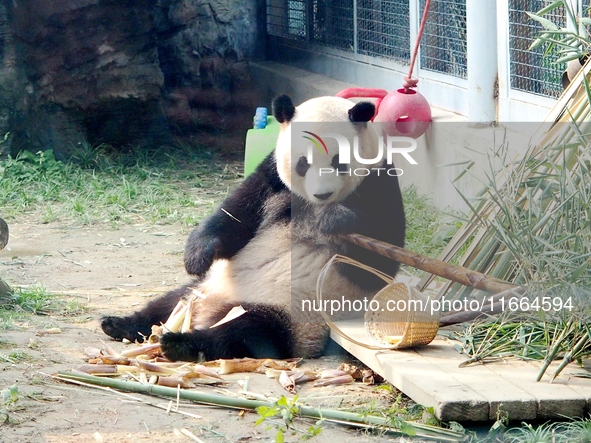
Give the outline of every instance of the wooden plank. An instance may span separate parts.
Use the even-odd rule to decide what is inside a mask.
[[[541,362],[526,362],[514,359],[503,362],[486,364],[476,364],[460,368],[459,364],[467,359],[445,341],[437,338],[431,345],[410,350],[393,351],[389,350],[371,350],[334,333],[330,334],[336,342],[418,403],[434,408],[435,415],[443,421],[481,421],[496,420],[499,409],[509,414],[510,419],[517,420],[575,417],[582,417],[591,405],[591,381],[571,376],[577,372],[585,372],[580,367],[569,367],[550,385],[548,375],[539,384],[535,381]],[[370,342],[362,322],[337,322],[338,327],[349,337],[360,342]],[[557,362],[546,373],[552,375]]]
[[[559,363],[551,364],[541,382],[536,382],[536,378],[541,366],[541,362],[528,362],[512,359],[506,363],[490,364],[490,369],[503,378],[512,382],[536,398],[538,405],[538,413],[537,418],[541,419],[567,417],[584,417],[587,406],[588,399],[591,395],[591,382],[586,387],[580,386],[573,389],[569,381],[568,371],[557,378],[554,382],[550,383],[551,376]]]
[[[414,350],[391,351],[371,350],[350,341],[337,334],[330,334],[336,342],[399,389],[418,403],[433,408],[436,416],[441,420],[484,421],[489,419],[489,405],[487,400],[478,393],[457,379],[451,377]],[[364,326],[358,322],[337,322],[338,327],[350,337],[359,341],[368,341]]]
[[[443,340],[436,340],[430,345],[416,350],[419,354],[431,361],[436,360],[441,362],[441,370],[466,384],[485,398],[489,405],[489,413],[488,420],[496,420],[499,408],[508,413],[511,419],[522,420],[535,419],[538,415],[538,401],[536,397],[522,388],[510,378],[500,375],[493,370],[493,365],[476,364],[465,367],[459,367],[467,358],[459,353],[448,343]]]

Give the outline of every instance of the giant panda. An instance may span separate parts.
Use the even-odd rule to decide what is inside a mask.
[[[230,194],[212,214],[190,233],[185,250],[185,268],[195,281],[149,302],[142,310],[125,317],[104,317],[101,324],[103,331],[114,339],[135,341],[150,334],[151,326],[165,321],[180,299],[195,290],[203,296],[197,302],[192,331],[188,333],[164,333],[160,339],[164,355],[171,360],[191,361],[246,357],[263,358],[318,357],[328,340],[328,328],[320,313],[313,309],[301,310],[302,301],[315,299],[318,274],[333,254],[342,254],[394,276],[400,267],[398,263],[344,241],[339,234],[356,232],[399,246],[404,245],[405,221],[401,194],[397,176],[384,173],[383,161],[377,157],[378,135],[371,122],[376,107],[370,102],[355,103],[344,98],[324,97],[311,99],[296,107],[288,96],[284,95],[273,100],[273,113],[281,126],[276,148],[240,186]],[[359,268],[340,263],[331,270],[324,289],[325,296],[348,300],[370,298],[384,285],[384,281]],[[300,122],[306,122],[308,133],[323,134],[336,122],[344,135],[359,137],[359,151],[364,159],[376,159],[375,168],[359,164],[352,155],[351,165],[341,164],[336,140],[325,136],[325,152],[310,156],[310,141],[296,133]],[[212,327],[234,307],[241,305],[247,312],[224,324]],[[349,171],[360,166],[372,170],[370,174],[353,174]]]

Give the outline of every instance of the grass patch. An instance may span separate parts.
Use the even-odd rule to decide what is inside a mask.
[[[174,155],[169,151],[117,153],[104,146],[100,146],[95,149],[85,147],[82,154],[73,156],[73,162],[67,163],[56,160],[51,150],[34,153],[24,151],[15,158],[10,158],[0,161],[0,206],[3,210],[3,217],[26,221],[33,219],[46,223],[56,222],[87,225],[108,223],[112,225],[138,223],[179,223],[186,227],[195,225],[208,214],[227,195],[228,189],[235,186],[241,173],[240,164],[225,164],[220,156],[208,151],[178,152]]]
[[[74,316],[84,313],[87,309],[79,301],[51,293],[44,286],[37,285],[25,288],[16,288],[5,298],[0,306],[0,330],[12,328],[15,322],[23,321],[29,318],[33,315]]]
[[[419,194],[415,186],[411,186],[402,190],[402,196],[405,208],[406,222],[406,229],[405,248],[411,251],[430,257],[436,258],[446,246],[457,230],[461,225],[460,219],[455,215],[436,208],[429,196]],[[423,271],[418,270],[409,266],[405,266],[405,269],[415,275],[420,275]]]
[[[28,361],[32,360],[31,356],[26,353],[27,352],[19,351],[14,351],[6,355],[0,354],[0,361],[3,361],[8,362],[12,364],[16,364],[20,362]]]
[[[186,229],[197,224],[212,211],[239,182],[242,176],[242,165],[238,162],[228,162],[215,152],[182,145],[177,150],[137,151],[116,152],[105,145],[95,147],[80,145],[72,156],[72,162],[66,163],[56,160],[51,150],[34,153],[24,151],[15,158],[0,160],[0,203],[4,217],[26,222],[33,219],[37,222],[91,225],[105,223],[113,225],[139,223],[156,224],[179,223]],[[411,186],[403,190],[407,223],[406,248],[433,257],[439,254],[459,226],[454,218],[435,208],[430,198],[419,194],[415,187]]]

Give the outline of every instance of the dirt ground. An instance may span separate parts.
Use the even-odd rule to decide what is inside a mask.
[[[128,312],[141,305],[148,299],[189,280],[182,265],[182,255],[186,234],[176,225],[107,227],[63,227],[56,224],[16,224],[9,221],[11,232],[8,248],[0,252],[0,277],[13,286],[41,284],[49,290],[61,293],[87,308],[84,313],[70,317],[34,316],[29,322],[12,324],[7,330],[0,331],[0,357],[20,353],[19,361],[0,358],[0,390],[17,384],[19,397],[6,422],[0,425],[0,442],[61,442],[186,442],[197,441],[181,433],[181,429],[188,430],[205,442],[273,442],[277,430],[266,430],[267,423],[254,427],[257,413],[193,405],[181,406],[181,410],[200,416],[200,418],[167,412],[146,403],[166,404],[169,400],[133,394],[142,401],[134,401],[113,393],[61,383],[50,378],[49,374],[78,367],[84,363],[86,347],[101,347],[101,340],[109,340],[100,329],[99,320],[102,315]],[[308,398],[315,405],[333,408],[344,406],[389,404],[394,398],[369,386],[355,385],[321,388],[309,386],[301,388],[300,398]],[[390,437],[374,435],[333,424],[324,424],[324,430],[313,441],[326,442],[393,441]],[[285,393],[275,381],[256,374],[227,376],[228,384],[222,388],[206,387],[201,389],[235,392],[241,389],[237,381],[249,377],[249,391],[278,396]],[[347,359],[346,355],[305,362],[308,368],[333,368]],[[38,333],[49,328],[59,328],[61,333],[44,335]],[[297,426],[306,430],[313,422],[299,419]],[[117,350],[129,345],[111,342]],[[297,437],[288,434],[286,441],[296,441]]]

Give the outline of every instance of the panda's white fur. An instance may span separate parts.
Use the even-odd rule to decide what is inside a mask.
[[[173,302],[194,290],[205,297],[197,301],[193,325],[196,331],[192,335],[166,334],[162,337],[163,350],[171,359],[197,359],[202,351],[206,358],[256,356],[269,351],[272,356],[318,357],[326,343],[327,327],[319,312],[301,309],[303,300],[315,300],[318,274],[333,254],[347,252],[348,246],[332,232],[332,226],[355,213],[340,203],[360,200],[362,205],[378,196],[355,196],[366,177],[346,174],[319,174],[320,168],[330,169],[339,150],[335,139],[326,136],[327,154],[309,156],[309,141],[292,132],[299,130],[295,123],[306,122],[306,128],[317,134],[326,132],[327,124],[339,123],[340,132],[350,139],[357,135],[362,158],[374,158],[378,147],[378,137],[367,116],[360,124],[352,124],[350,113],[355,104],[348,100],[335,97],[323,97],[310,100],[295,108],[287,101],[287,118],[278,117],[282,124],[276,150],[244,185],[226,200],[217,212],[192,233],[187,245],[186,258],[187,269],[199,278],[194,284],[171,292],[134,315],[124,318],[108,317],[103,320],[103,330],[115,338],[131,338],[156,319],[168,316],[158,311],[171,309]],[[351,300],[371,297],[377,289],[356,284],[344,273],[335,269],[330,274],[323,291],[325,297]],[[233,307],[239,305],[244,306],[248,313],[222,327],[209,329]],[[286,350],[274,342],[273,327],[287,337]],[[303,175],[297,172],[295,163],[303,157],[312,161]],[[272,343],[268,346],[247,343],[251,330],[258,343],[267,339]],[[404,216],[396,213],[397,230],[404,234]],[[396,180],[394,200],[401,214],[402,205]],[[230,235],[236,235],[236,241],[245,243],[235,251]],[[252,218],[258,221],[246,230],[245,226]],[[360,212],[365,217],[382,214],[366,214],[366,208]],[[325,229],[319,228],[319,221],[325,220]],[[351,168],[359,167],[352,156]],[[258,331],[258,327],[272,329],[268,332]],[[273,174],[281,180],[276,184]],[[239,353],[250,355],[228,355]]]

